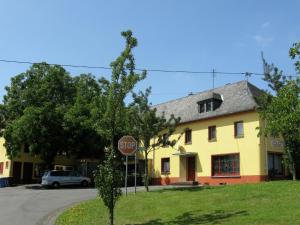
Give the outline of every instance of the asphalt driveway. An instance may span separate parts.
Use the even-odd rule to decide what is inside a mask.
[[[97,194],[96,189],[81,189],[77,188],[73,189],[42,189],[36,185],[34,186],[24,186],[4,188],[0,188],[0,224],[7,225],[19,225],[52,224],[49,222],[45,222],[55,217],[55,214],[59,212],[59,210],[77,202],[83,201],[88,199],[95,198]]]

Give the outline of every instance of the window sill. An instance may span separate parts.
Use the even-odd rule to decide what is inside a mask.
[[[235,136],[236,139],[244,138],[244,135],[240,135],[242,136]]]
[[[161,175],[165,175],[166,177],[166,175],[170,175],[170,172],[161,172]]]
[[[217,176],[211,176],[211,178],[241,178],[241,176],[239,175],[231,175],[233,176],[229,175],[223,176],[219,175]]]
[[[192,143],[193,142],[189,142],[185,143],[185,145],[191,145]]]
[[[216,142],[217,141],[216,137],[215,139],[209,139],[208,142]]]

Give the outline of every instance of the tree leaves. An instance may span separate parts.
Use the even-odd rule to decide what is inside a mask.
[[[285,76],[283,76],[281,71],[273,65],[269,65],[263,57],[264,71],[265,75],[263,79],[268,82],[268,86],[275,92],[274,96],[267,92],[263,94],[257,99],[260,106],[258,109],[260,115],[264,122],[264,126],[260,128],[260,134],[267,136],[280,137],[284,139],[285,143],[284,152],[285,150],[285,162],[290,171],[293,175],[293,178],[296,179],[296,168],[297,166],[300,172],[300,79],[298,78],[293,80],[291,79],[287,80]],[[295,47],[290,49],[290,56],[294,59],[300,55],[299,49],[300,43],[292,45]],[[299,71],[299,60],[295,64],[297,70]]]

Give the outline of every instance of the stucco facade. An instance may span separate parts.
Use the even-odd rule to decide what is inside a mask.
[[[153,173],[153,183],[166,184],[188,181],[188,157],[195,157],[195,180],[202,184],[240,183],[251,183],[266,180],[268,175],[268,152],[276,152],[281,153],[282,149],[281,140],[259,137],[257,127],[261,126],[258,113],[254,111],[247,112],[239,113],[232,115],[223,116],[211,119],[196,121],[179,125],[175,132],[170,138],[171,140],[176,139],[181,136],[177,144],[173,147],[162,147],[153,152],[152,156],[154,172]],[[227,175],[214,176],[212,170],[212,157],[219,155],[227,155],[230,154],[239,154],[239,174]],[[235,137],[234,132],[234,123],[237,121],[242,121],[244,125],[244,133],[243,137]],[[162,173],[162,167],[161,163],[163,158],[169,158],[170,162],[170,171],[167,173]],[[216,125],[216,139],[212,141],[208,140],[208,127]],[[185,143],[185,129],[190,129],[192,136],[190,143]],[[280,143],[277,145],[273,142]]]
[[[45,169],[45,163],[41,160],[39,156],[33,156],[29,153],[25,153],[22,148],[20,155],[10,160],[6,153],[5,147],[3,146],[4,142],[4,138],[0,138],[0,164],[3,164],[3,168],[0,171],[0,178],[11,177],[15,183],[30,183],[40,179],[41,174]],[[71,166],[75,165],[76,161],[74,158],[61,155],[55,157],[54,164],[55,165]]]
[[[155,106],[158,112],[170,115],[180,116],[182,120],[169,140],[179,140],[174,147],[161,147],[152,153],[153,167],[152,175],[154,184],[165,184],[192,181],[204,184],[208,184],[212,185],[232,183],[250,183],[263,181],[270,178],[270,170],[275,178],[283,178],[286,174],[282,164],[283,141],[279,139],[267,138],[258,135],[258,127],[263,127],[258,114],[255,109],[257,105],[253,98],[259,94],[260,90],[246,81],[236,83],[227,85],[222,87],[165,103]],[[206,113],[200,104],[211,101],[213,105],[215,96],[217,96],[217,107],[213,108],[212,105]],[[236,135],[236,123],[240,123],[242,135]],[[210,137],[210,127],[213,127],[213,138]],[[189,135],[191,140],[187,143],[185,135]],[[189,129],[189,134],[185,133]]]

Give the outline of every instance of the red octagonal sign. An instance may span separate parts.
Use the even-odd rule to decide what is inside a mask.
[[[137,149],[137,141],[131,136],[123,136],[118,142],[118,148],[120,152],[124,155],[130,155],[134,154]]]

